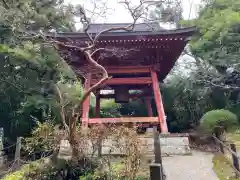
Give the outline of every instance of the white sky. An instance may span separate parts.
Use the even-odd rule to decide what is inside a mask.
[[[110,9],[107,14],[105,18],[94,17],[95,21],[95,23],[127,23],[132,22],[132,18],[131,17],[128,13],[124,6],[118,3],[120,1],[118,0],[103,0],[105,2],[107,2],[107,7]],[[185,19],[193,18],[196,17],[197,13],[198,5],[199,5],[201,0],[182,0],[183,8],[183,15]],[[93,1],[101,1],[101,0],[65,0],[65,3],[70,3],[75,5],[78,4],[82,4],[84,5],[86,9],[93,10]],[[139,0],[131,0],[131,3],[138,5]]]

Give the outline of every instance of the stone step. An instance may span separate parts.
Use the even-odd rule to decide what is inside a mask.
[[[182,155],[189,155],[191,154],[191,150],[189,144],[188,134],[161,134],[159,138],[160,138],[160,142],[161,146],[162,156]],[[139,138],[141,140],[142,144],[142,149],[143,153],[147,155],[147,154],[152,155],[154,154],[154,142],[153,137],[154,136],[149,133],[146,135],[140,135]],[[113,148],[115,141],[110,138],[109,138],[102,143],[102,154],[105,155],[109,154],[109,151],[112,147],[112,151],[111,154],[114,155],[123,155],[120,149],[118,148]]]
[[[162,156],[185,155],[191,155],[191,150],[189,144],[188,134],[162,134],[159,136],[160,140],[161,150]],[[108,138],[102,142],[102,155],[110,155],[108,154],[115,155],[124,155],[124,150],[122,150],[116,145],[116,141],[110,138]],[[147,156],[154,156],[154,143],[153,136],[147,135],[142,135],[138,137],[141,141],[141,143],[142,153]],[[60,154],[67,156],[65,155],[69,154],[65,151],[71,150],[67,147],[70,145],[66,142],[62,144],[62,148],[60,148],[61,152]],[[90,141],[89,144],[89,148],[86,153],[92,154],[92,149]],[[123,146],[119,145],[121,146],[119,147],[125,147]]]

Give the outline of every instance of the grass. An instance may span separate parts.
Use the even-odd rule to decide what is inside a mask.
[[[240,178],[236,178],[235,175],[234,171],[230,165],[222,154],[216,154],[213,159],[214,170],[220,180],[240,180]]]
[[[227,133],[226,135],[226,139],[227,141],[231,141],[235,143],[237,151],[237,152],[240,156],[240,134],[238,133],[235,132],[237,131],[232,131],[232,133]]]
[[[137,175],[138,179],[145,180],[149,179],[150,173],[149,175],[150,171],[149,173],[150,169],[149,171],[149,165],[146,161],[145,163],[145,160],[141,160],[140,166],[139,168],[139,172],[138,170]],[[112,168],[114,169],[112,169],[115,173],[120,172],[124,169],[124,167],[122,163],[120,163],[124,160],[120,158],[118,159],[114,159],[116,160],[112,162]]]
[[[234,133],[236,132],[232,133],[227,133],[226,137],[227,135],[227,140],[236,142],[240,143],[240,134],[238,133]]]
[[[216,174],[220,180],[240,180],[240,178],[235,177],[235,174],[233,169],[229,163],[226,158],[229,155],[227,150],[224,152],[226,153],[224,157],[221,153],[219,153],[215,154],[213,160],[213,168]],[[226,134],[226,135],[224,139],[228,141],[232,141],[232,142],[236,143],[237,151],[239,151],[240,149],[239,147],[238,149],[238,145],[240,145],[240,134],[239,134],[235,132],[237,131],[233,130]]]
[[[226,158],[227,157],[231,159],[231,155],[230,153],[229,155],[227,150],[225,150],[226,152],[225,157],[221,154],[216,154],[213,159],[214,169],[214,170],[219,178],[221,180],[240,180],[240,178],[235,177],[235,174],[233,169],[229,163]],[[239,130],[233,130],[226,134],[226,139],[227,141],[231,141],[235,143],[236,144],[237,152],[239,155],[240,153],[240,135]]]

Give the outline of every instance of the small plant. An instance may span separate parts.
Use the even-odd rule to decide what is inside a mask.
[[[238,125],[239,124],[238,121],[237,116],[233,113],[227,110],[222,109],[220,110],[213,110],[208,112],[201,118],[200,123],[200,129],[204,131],[205,132],[209,133],[213,133],[215,127],[217,126],[221,126],[225,128],[225,130],[230,129],[228,128],[233,128],[233,127]]]
[[[54,143],[54,125],[49,122],[39,123],[41,122],[37,121],[37,126],[32,132],[32,136],[24,139],[24,150],[25,150],[30,153],[31,153],[35,151],[49,151],[53,150],[56,143]]]
[[[41,173],[39,172],[43,172],[44,169],[49,169],[50,172],[51,166],[51,165],[47,163],[46,159],[42,159],[34,162],[32,162],[23,166],[17,171],[9,174],[4,177],[3,180],[18,180],[29,179],[34,178],[32,179],[38,180],[42,179],[42,175],[45,173]]]

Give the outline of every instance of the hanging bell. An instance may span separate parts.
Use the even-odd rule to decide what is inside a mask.
[[[118,103],[128,103],[129,101],[129,91],[127,87],[125,86],[121,86],[117,87],[114,91],[115,91],[115,102]]]

